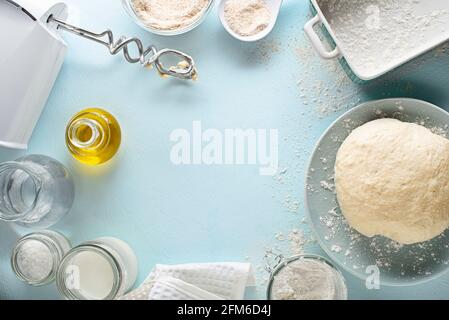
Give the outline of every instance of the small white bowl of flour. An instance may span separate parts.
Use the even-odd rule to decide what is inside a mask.
[[[275,24],[282,4],[282,0],[221,0],[219,7],[219,16],[223,26],[228,33],[237,39],[246,42],[251,42],[260,40],[267,36],[272,30]]]
[[[214,0],[121,0],[126,11],[137,24],[148,31],[156,34],[169,36],[182,34],[192,30],[202,23],[213,6]]]

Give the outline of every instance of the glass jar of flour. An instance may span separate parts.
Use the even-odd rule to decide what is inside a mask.
[[[84,243],[72,249],[64,258],[59,267],[56,279],[58,289],[63,296],[70,300],[113,300],[127,293],[133,286],[136,280],[138,272],[138,266],[137,259],[133,251],[128,244],[121,240],[110,237],[105,237]]]
[[[267,300],[347,300],[347,288],[342,274],[326,259],[316,255],[300,255],[289,258],[285,258],[281,255],[273,255],[271,263],[267,263],[266,269],[271,275],[267,291]]]

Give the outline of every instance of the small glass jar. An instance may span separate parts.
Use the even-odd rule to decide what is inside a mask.
[[[59,162],[49,157],[41,155],[30,155],[13,161],[5,162],[0,164],[0,220],[10,222],[14,222],[23,226],[28,227],[44,229],[49,227],[56,223],[70,211],[74,200],[74,183],[67,169]]]
[[[19,239],[16,244],[12,252],[11,259],[11,265],[14,272],[19,279],[33,286],[41,286],[49,284],[54,281],[60,263],[64,256],[71,248],[71,243],[65,236],[57,232],[48,230],[38,232],[29,234]]]
[[[267,290],[267,300],[292,300],[292,298],[279,298],[275,291],[283,285],[277,282],[280,276],[289,277],[285,271],[294,264],[309,263],[309,268],[313,266],[313,270],[311,269],[299,277],[295,278],[290,278],[282,284],[290,286],[303,280],[302,277],[312,278],[316,273],[319,268],[327,273],[325,286],[323,288],[323,283],[314,283],[315,287],[306,286],[308,291],[314,290],[327,289],[327,292],[321,296],[317,293],[311,295],[313,300],[347,300],[347,288],[344,277],[339,270],[335,268],[331,262],[323,257],[316,255],[299,255],[288,258],[284,258],[283,255],[267,254],[266,259],[271,255],[275,258],[271,261],[267,263],[266,269],[270,274],[270,278]],[[283,288],[283,295],[291,296],[296,294],[294,288],[289,287],[287,288]],[[302,294],[307,295],[307,293],[299,292]],[[274,261],[274,265],[272,267],[272,261]],[[299,301],[304,299],[295,299]]]
[[[71,300],[113,300],[127,293],[133,286],[136,280],[138,271],[138,266],[137,259],[133,251],[128,244],[121,240],[110,237],[105,237],[84,243],[72,249],[64,258],[59,267],[56,279],[58,289],[65,298]]]

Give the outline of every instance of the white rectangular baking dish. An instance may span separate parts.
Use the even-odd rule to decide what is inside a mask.
[[[423,54],[428,51],[449,40],[449,0],[310,0],[316,14],[305,26],[304,29],[313,46],[321,56],[326,59],[343,58],[355,76],[364,81],[372,80]],[[320,24],[325,27],[336,47],[329,51],[313,28]]]

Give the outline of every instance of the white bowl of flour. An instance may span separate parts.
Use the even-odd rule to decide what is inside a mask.
[[[218,7],[220,21],[227,32],[232,36],[240,41],[249,42],[257,41],[263,39],[271,32],[274,27],[282,5],[282,0],[221,0]]]
[[[215,0],[122,0],[125,10],[134,21],[140,26],[146,30],[156,34],[169,36],[182,34],[192,30],[201,24],[213,6]]]

